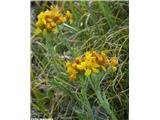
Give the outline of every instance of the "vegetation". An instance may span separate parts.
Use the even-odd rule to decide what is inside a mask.
[[[128,2],[126,1],[121,2],[117,1],[58,1],[31,1],[31,118],[53,118],[53,120],[128,120],[129,90],[129,62],[128,64],[129,56],[129,33],[128,26],[129,18]],[[70,76],[76,71],[69,71],[67,65],[68,62],[75,62],[77,57],[81,56],[83,63],[87,52],[88,51],[95,52],[96,55],[90,56],[88,61],[92,59],[91,67],[85,66],[79,66],[83,72],[76,73],[76,80]],[[93,62],[93,59],[98,60],[102,55],[106,56],[101,59],[104,62]],[[49,15],[54,20],[54,23],[47,26],[50,22],[50,20],[47,21]],[[57,22],[53,17],[58,16],[61,21]],[[55,16],[55,8],[59,11]],[[42,12],[44,13],[38,18],[37,16]],[[109,61],[107,65],[106,58],[107,57]],[[44,11],[53,11],[53,14],[49,12]],[[44,18],[47,22],[42,22]],[[94,64],[98,63],[99,67]],[[40,20],[40,24],[36,22]],[[100,67],[105,66],[105,69]]]

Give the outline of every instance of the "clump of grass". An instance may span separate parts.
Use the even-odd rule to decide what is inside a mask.
[[[97,2],[67,1],[59,1],[41,2],[37,1],[35,2],[31,2],[31,71],[31,118],[50,118],[63,120],[72,120],[76,119],[81,120],[86,120],[93,119],[98,120],[111,119],[109,113],[103,108],[105,107],[98,104],[98,99],[95,93],[89,83],[87,89],[86,99],[82,97],[81,85],[80,85],[78,80],[76,81],[71,81],[68,76],[66,72],[65,64],[68,59],[71,60],[78,56],[83,54],[87,51],[94,50],[100,51],[104,51],[108,56],[117,56],[119,63],[117,72],[105,76],[101,82],[100,87],[102,93],[106,98],[110,104],[111,108],[118,120],[128,120],[129,90],[129,63],[128,65],[129,53],[128,20],[128,2],[120,2],[116,1],[112,2],[107,2],[105,1],[101,2],[95,1]],[[70,25],[64,25],[62,31],[57,33],[46,34],[45,36],[39,35],[35,36],[33,33],[35,28],[36,16],[42,11],[44,11],[50,7],[50,5],[57,5],[61,10],[63,12],[70,10],[73,15],[73,23]],[[91,113],[86,109],[85,104],[90,104]],[[94,117],[92,118],[89,117],[92,112]],[[87,97],[89,103],[85,102]],[[78,102],[77,95],[80,100]],[[63,42],[66,41],[67,45]]]

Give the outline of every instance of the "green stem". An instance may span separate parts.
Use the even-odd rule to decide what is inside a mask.
[[[71,51],[71,47],[68,41],[67,40],[66,36],[64,34],[60,28],[58,26],[58,30],[60,34],[61,40],[62,38],[63,44],[66,46],[64,47],[68,47],[66,48]]]
[[[96,93],[96,95],[101,105],[102,106],[103,106],[106,111],[110,114],[112,120],[117,120],[117,119],[113,112],[110,108],[110,106],[108,100],[104,100],[102,97],[100,90],[97,90]]]
[[[87,97],[87,92],[88,84],[88,80],[85,80],[87,79],[83,77],[83,79],[82,77],[80,81],[81,87],[81,93],[84,101],[83,101],[89,114],[88,118],[89,116],[89,119],[94,119],[94,118],[91,106]]]
[[[118,120],[115,115],[113,111],[110,109],[110,105],[108,101],[108,100],[102,98],[102,96],[100,88],[99,82],[94,82],[90,77],[89,80],[93,89],[94,90],[100,104],[106,111],[111,117],[112,120]]]

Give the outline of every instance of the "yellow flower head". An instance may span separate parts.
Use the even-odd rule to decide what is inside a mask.
[[[37,21],[35,24],[36,27],[35,34],[39,34],[39,33],[44,31],[45,28],[45,31],[50,31],[54,32],[57,31],[57,25],[59,25],[65,22],[65,20],[69,21],[70,23],[72,20],[72,16],[70,12],[68,10],[65,16],[64,18],[60,10],[56,7],[51,6],[50,9],[51,10],[47,10],[43,12],[40,12],[40,13],[37,17],[38,20]]]
[[[73,20],[73,17],[71,13],[69,12],[71,11],[67,11],[65,15],[65,18],[67,22],[71,24]]]
[[[79,73],[83,73],[84,75],[88,77],[90,76],[92,72],[95,73],[99,73],[101,69],[105,71],[109,64],[111,65],[112,69],[112,70],[114,73],[117,69],[116,65],[118,64],[118,59],[115,57],[114,57],[109,60],[109,59],[104,52],[99,53],[95,51],[87,51],[84,56],[80,56],[75,59],[75,61],[68,61],[66,64],[67,69],[67,73],[69,74],[71,80],[75,80],[76,79],[76,75]]]

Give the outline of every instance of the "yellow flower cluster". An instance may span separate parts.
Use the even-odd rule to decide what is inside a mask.
[[[52,7],[51,5],[50,10],[46,10],[45,12],[41,12],[37,17],[38,20],[35,25],[36,27],[35,34],[38,34],[43,31],[45,33],[46,31],[50,31],[54,32],[57,31],[57,25],[59,25],[65,22],[73,23],[72,22],[72,15],[68,10],[65,15],[66,16],[63,16],[59,9],[56,7]]]
[[[102,70],[106,71],[106,68],[110,65],[112,66],[112,70],[115,71],[117,70],[116,64],[117,66],[118,62],[118,61],[116,57],[112,57],[111,59],[108,58],[104,52],[99,53],[95,51],[87,51],[84,56],[80,56],[75,59],[75,61],[67,61],[66,65],[67,69],[67,73],[69,74],[71,80],[76,80],[77,78],[77,73],[81,73],[80,72],[84,73],[87,77],[91,75],[92,72],[97,73],[102,69]]]

